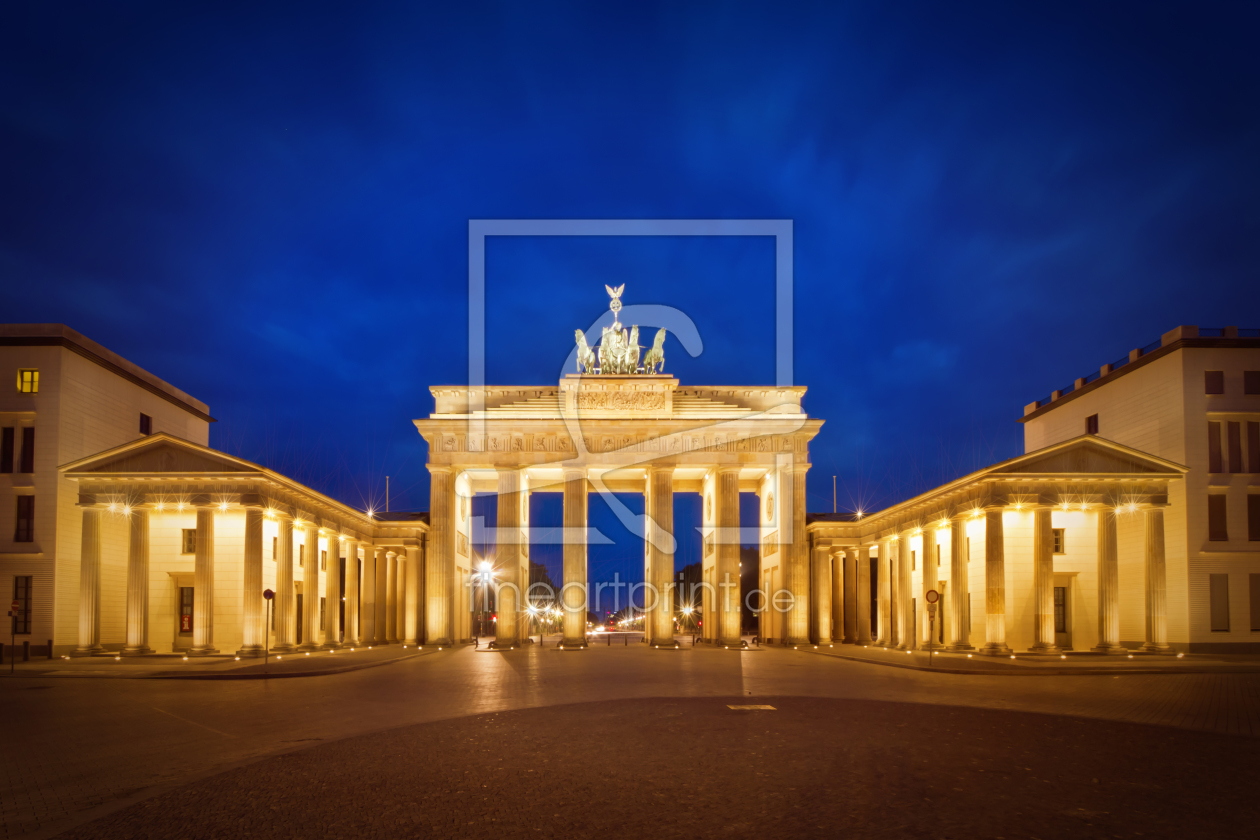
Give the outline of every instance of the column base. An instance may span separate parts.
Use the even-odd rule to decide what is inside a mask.
[[[951,643],[944,648],[945,651],[955,652],[960,651],[970,651],[975,650],[974,646],[966,643]]]
[[[663,638],[659,640],[655,640],[651,642],[651,646],[655,649],[675,649],[680,647],[680,644],[672,637],[670,638]]]
[[[869,646],[869,645],[873,644],[872,640],[868,638],[863,640],[860,636],[855,643],[857,645]]]
[[[340,641],[329,641],[324,643],[320,647],[321,650],[338,650],[343,648],[344,646]],[[408,644],[415,644],[414,641]]]
[[[1014,653],[1006,644],[991,643],[979,648],[977,652],[983,655],[996,656],[1004,655],[1008,656]]]
[[[298,650],[297,646],[291,643],[284,644],[278,644],[270,646],[270,652],[273,654],[284,654],[296,652]],[[193,651],[189,651],[190,655]]]
[[[1121,655],[1129,653],[1128,649],[1117,643],[1103,643],[1091,648],[1091,652],[1101,653],[1111,655]]]
[[[121,656],[141,656],[154,653],[153,650],[146,645],[133,648],[125,648],[117,654]]]
[[[266,652],[262,646],[246,646],[238,650],[234,655],[243,659],[248,658],[263,658]]]
[[[73,658],[91,656],[105,653],[106,649],[102,646],[98,645],[77,648],[68,655]]]
[[[415,639],[405,639],[401,642],[404,646],[413,647],[418,646],[421,644]],[[328,647],[328,643],[326,643],[325,647]],[[340,647],[340,643],[336,646]]]
[[[215,648],[207,646],[208,647],[190,648],[185,654],[191,657],[194,656],[204,656],[218,654],[219,650]]]
[[[1045,655],[1052,654],[1058,654],[1062,652],[1060,648],[1053,644],[1047,643],[1035,643],[1029,648],[1028,653]]]
[[[560,642],[559,647],[566,650],[572,650],[583,649],[588,646],[589,642],[585,637],[579,637],[575,638],[565,638]]]
[[[1175,654],[1176,652],[1169,644],[1159,644],[1147,642],[1139,650],[1143,652],[1161,654]]]
[[[299,645],[296,650],[300,652],[314,652],[322,649],[322,645],[314,642],[306,642]]]
[[[885,647],[894,646],[891,640],[878,639],[871,642],[872,645],[881,647]]]
[[[450,647],[452,644],[449,639],[431,639],[422,643],[425,645],[443,647]],[[343,641],[342,647],[355,647],[359,646],[357,642],[349,641]]]

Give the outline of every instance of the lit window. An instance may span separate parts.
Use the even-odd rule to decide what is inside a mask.
[[[17,389],[19,393],[37,393],[39,385],[39,371],[36,369],[19,369],[17,372]]]
[[[325,571],[327,567],[327,551],[321,551],[320,566],[321,571]]]
[[[185,555],[195,554],[196,550],[196,538],[197,534],[196,529],[182,529],[182,549],[181,553]]]
[[[1060,528],[1053,529],[1053,553],[1057,554],[1061,554],[1065,553],[1065,529]]]

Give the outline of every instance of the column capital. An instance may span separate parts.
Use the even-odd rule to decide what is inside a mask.
[[[426,465],[429,472],[434,475],[439,474],[449,475],[458,472],[457,468],[453,465],[437,464],[430,463]]]

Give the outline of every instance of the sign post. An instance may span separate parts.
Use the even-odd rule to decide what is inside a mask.
[[[265,672],[269,672],[269,631],[271,623],[271,613],[274,596],[274,592],[270,589],[266,589],[263,594],[267,607],[267,616],[265,626],[265,652],[264,650],[265,659],[264,663],[265,667]]]
[[[928,644],[930,667],[934,667],[934,661],[931,657],[936,653],[933,649],[936,637],[934,629],[934,622],[937,609],[937,603],[939,600],[939,593],[935,590],[929,590],[925,595],[929,619],[929,637]]]

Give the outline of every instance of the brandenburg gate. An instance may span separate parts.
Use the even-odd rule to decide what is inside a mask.
[[[637,325],[627,330],[616,320],[623,288],[608,288],[615,322],[604,329],[597,352],[577,330],[577,370],[554,385],[469,388],[465,386],[433,387],[434,413],[414,423],[428,444],[431,479],[430,527],[423,601],[428,644],[444,644],[470,637],[472,568],[471,497],[480,491],[498,494],[497,521],[494,531],[497,598],[496,644],[513,647],[526,637],[526,595],[529,585],[529,496],[536,492],[563,492],[563,646],[576,649],[587,645],[587,512],[589,493],[644,493],[645,516],[620,515],[645,537],[645,642],[660,647],[673,647],[677,539],[702,539],[702,627],[704,640],[723,645],[740,645],[740,544],[757,541],[761,547],[761,573],[772,608],[761,612],[761,637],[791,645],[809,642],[810,564],[805,515],[809,443],[823,424],[802,411],[804,387],[684,386],[663,371],[665,330],[658,331],[653,347],[640,359]],[[703,497],[702,529],[696,536],[674,533],[673,493],[696,492]],[[739,493],[758,494],[759,524],[754,528],[740,528]]]

